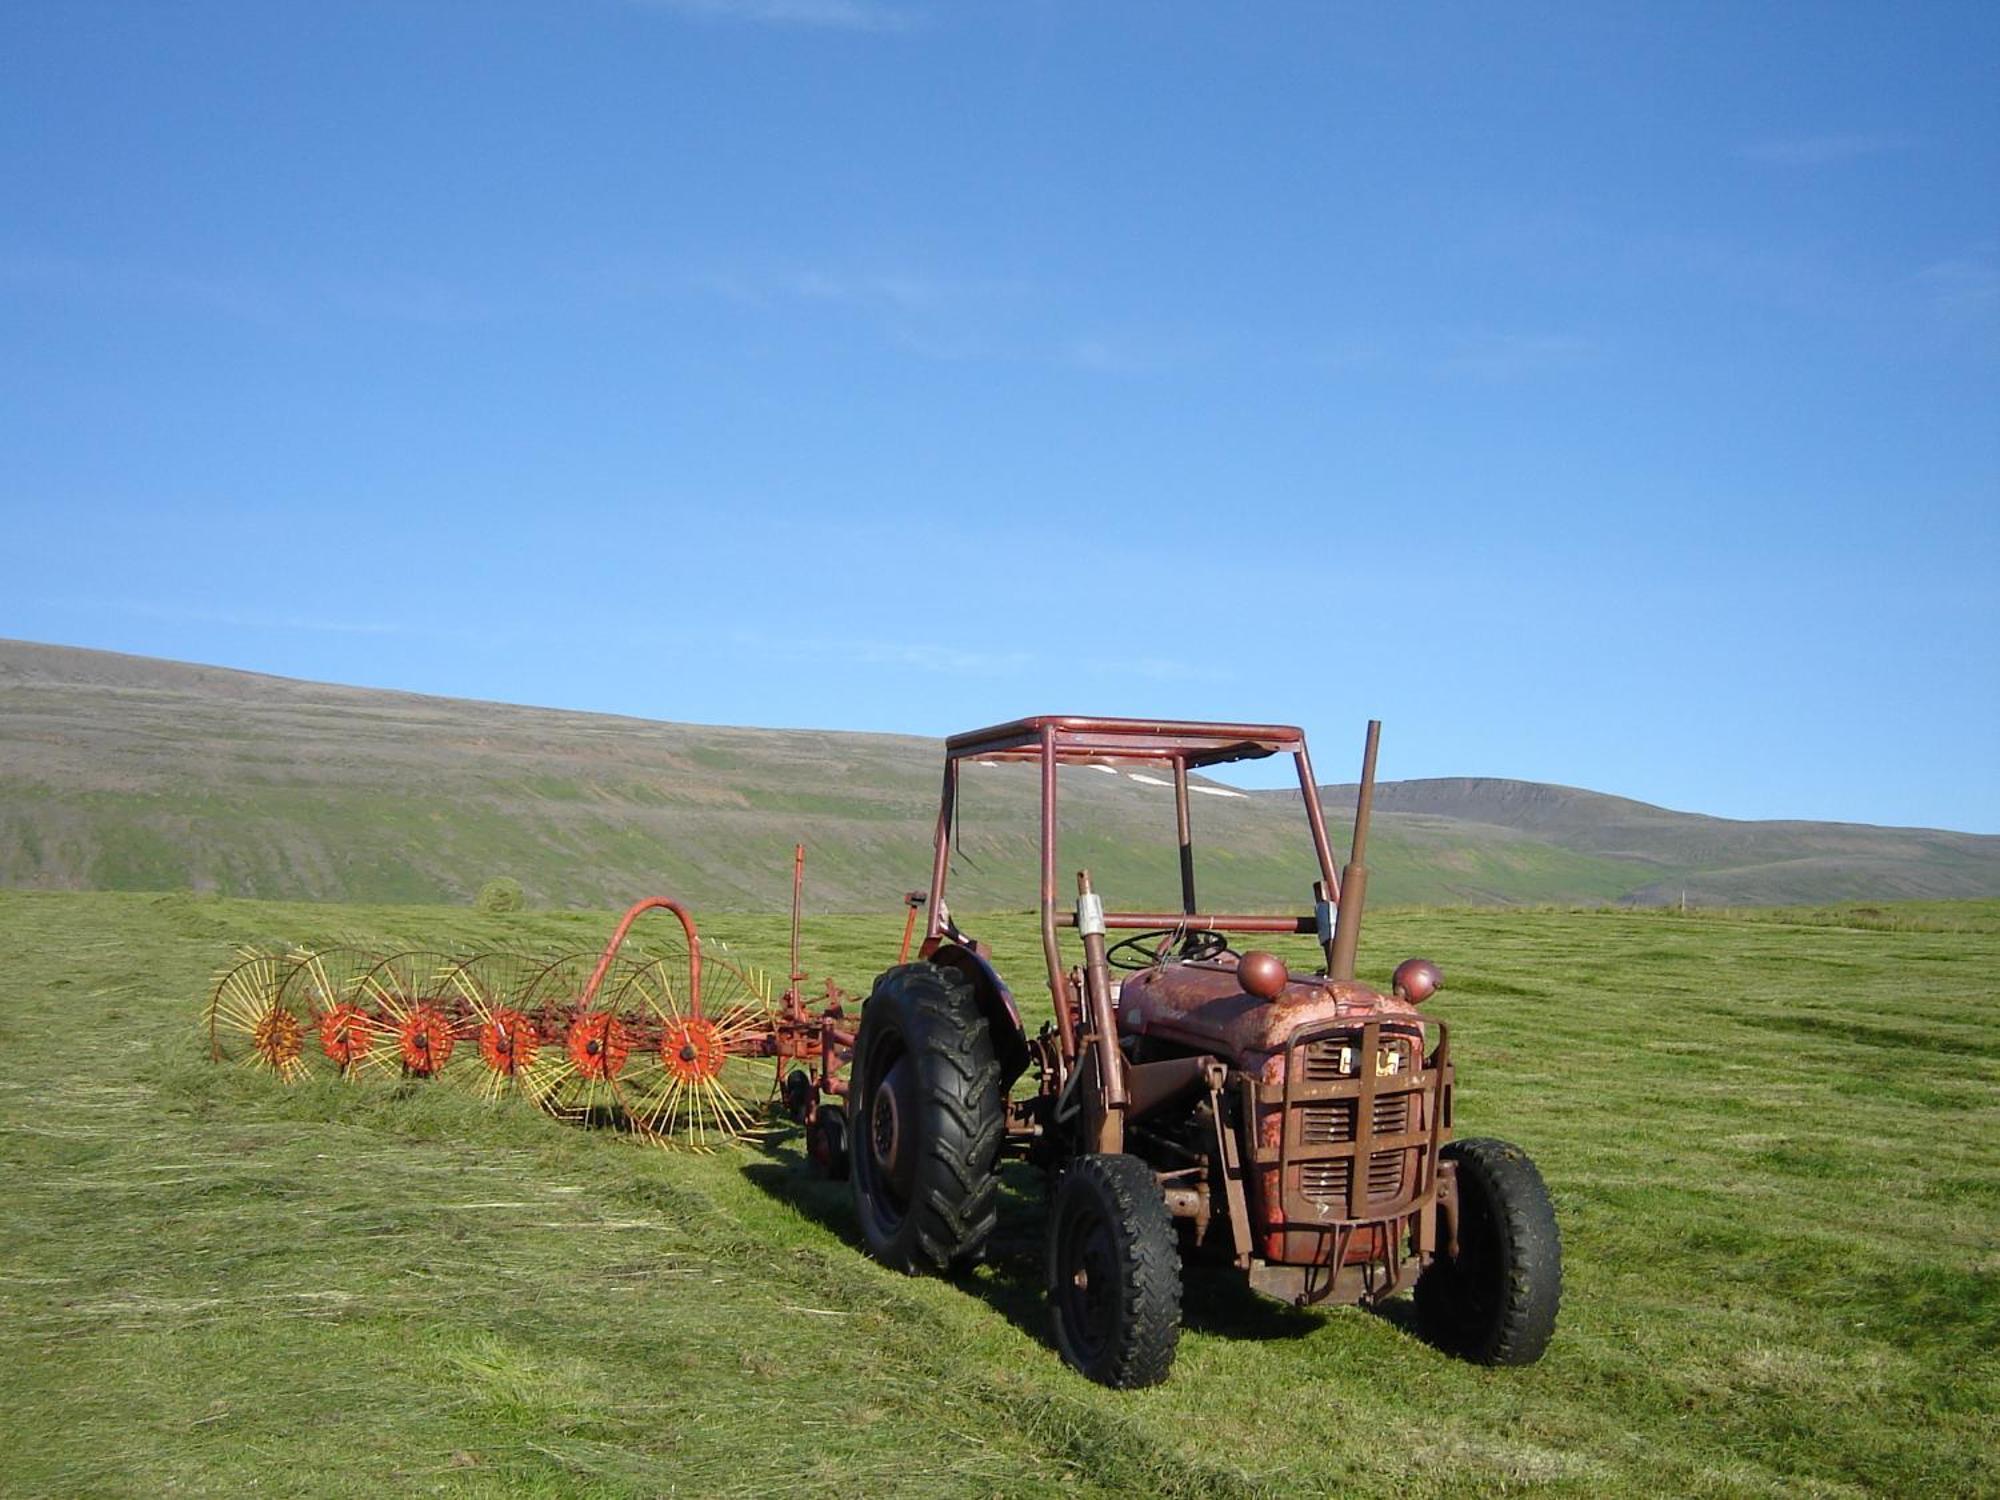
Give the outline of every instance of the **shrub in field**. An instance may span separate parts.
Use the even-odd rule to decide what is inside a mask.
[[[519,882],[511,877],[501,877],[489,881],[481,888],[476,899],[476,908],[482,912],[495,913],[515,912],[521,910],[524,904],[523,890]]]

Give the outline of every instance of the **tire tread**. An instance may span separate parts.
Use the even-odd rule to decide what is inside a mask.
[[[1123,1319],[1103,1356],[1091,1364],[1080,1363],[1063,1338],[1058,1307],[1052,1295],[1051,1317],[1058,1348],[1079,1372],[1111,1388],[1130,1389],[1157,1384],[1166,1379],[1175,1357],[1181,1325],[1182,1267],[1178,1236],[1152,1168],[1137,1156],[1101,1153],[1077,1158],[1064,1174],[1051,1205],[1048,1274],[1052,1294],[1057,1276],[1056,1244],[1066,1205],[1083,1195],[1095,1201],[1088,1206],[1110,1219],[1118,1230],[1119,1274],[1129,1292]]]
[[[986,1020],[980,1013],[969,982],[955,970],[922,961],[896,966],[879,976],[862,1014],[854,1077],[861,1076],[861,1053],[873,1036],[869,1013],[886,1005],[919,1072],[922,1112],[929,1129],[910,1202],[898,1232],[881,1240],[868,1232],[869,1214],[861,1215],[871,1254],[904,1272],[948,1272],[978,1261],[997,1223],[997,1160],[1005,1125],[999,1073]],[[866,1101],[856,1100],[856,1132],[865,1128]],[[857,1197],[865,1190],[861,1172],[849,1174]]]
[[[1513,1144],[1492,1138],[1467,1138],[1448,1143],[1442,1155],[1455,1163],[1462,1196],[1468,1189],[1482,1193],[1491,1211],[1506,1281],[1498,1312],[1487,1328],[1469,1329],[1452,1325],[1449,1290],[1424,1283],[1451,1273],[1444,1261],[1427,1271],[1417,1290],[1419,1307],[1438,1342],[1474,1363],[1497,1366],[1521,1366],[1540,1359],[1553,1335],[1561,1297],[1562,1277],[1560,1233],[1545,1183],[1527,1153]]]

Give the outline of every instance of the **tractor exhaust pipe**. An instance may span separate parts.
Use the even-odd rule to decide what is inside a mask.
[[[1330,979],[1351,981],[1355,976],[1356,956],[1367,881],[1366,848],[1372,810],[1380,721],[1372,720],[1368,724],[1361,777],[1357,799],[1350,860],[1341,875],[1338,902],[1328,970]]]

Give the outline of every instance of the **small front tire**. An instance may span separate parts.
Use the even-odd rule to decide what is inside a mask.
[[[1054,1340],[1064,1360],[1089,1378],[1112,1388],[1137,1388],[1163,1382],[1172,1366],[1180,1330],[1181,1266],[1177,1234],[1154,1173],[1144,1161],[1128,1154],[1080,1156],[1064,1172],[1051,1204],[1047,1260],[1048,1291]]]
[[[1539,1172],[1521,1147],[1489,1138],[1449,1142],[1441,1155],[1455,1164],[1458,1201],[1458,1256],[1452,1259],[1444,1247],[1418,1280],[1414,1293],[1420,1325],[1431,1343],[1472,1363],[1516,1367],[1536,1362],[1545,1352],[1554,1330],[1561,1293],[1561,1245],[1552,1205]]]

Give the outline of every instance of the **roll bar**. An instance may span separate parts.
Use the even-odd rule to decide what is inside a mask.
[[[1040,908],[1043,946],[1051,993],[1061,1016],[1072,1002],[1058,939],[1058,930],[1077,926],[1074,911],[1058,910],[1058,766],[1132,760],[1164,762],[1173,769],[1183,908],[1179,913],[1104,913],[1104,927],[1129,930],[1179,927],[1238,932],[1317,934],[1332,978],[1351,978],[1366,876],[1365,849],[1371,812],[1379,721],[1370,721],[1350,859],[1345,875],[1337,871],[1303,731],[1294,726],[1040,715],[953,736],[947,741],[928,902],[927,940],[945,937],[945,894],[960,763],[967,759],[1040,764]],[[1186,785],[1188,770],[1275,755],[1292,755],[1318,866],[1317,909],[1309,916],[1198,913]]]

